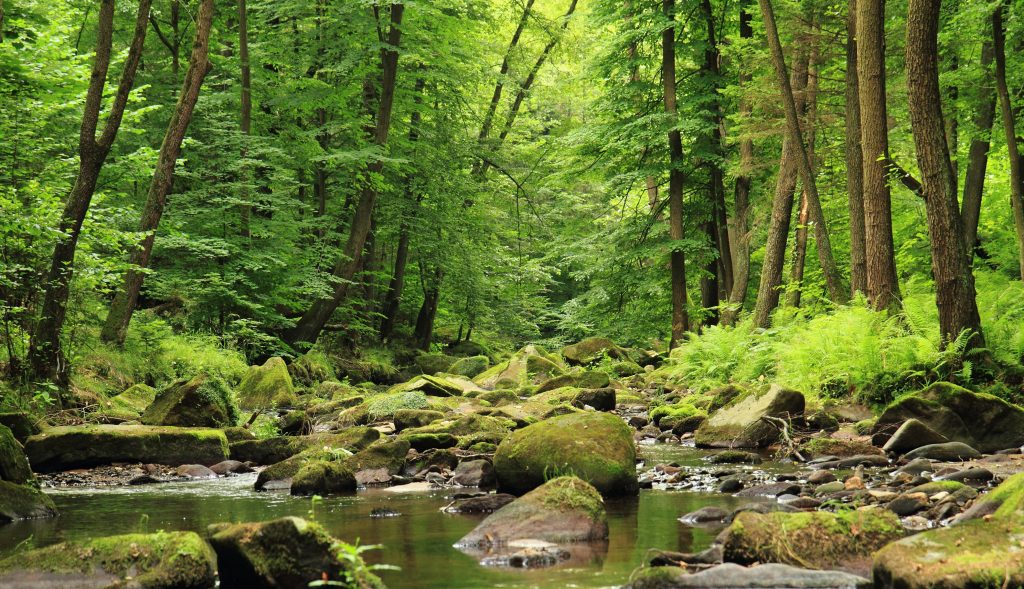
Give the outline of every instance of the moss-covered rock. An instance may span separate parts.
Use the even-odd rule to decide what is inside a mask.
[[[868,455],[885,455],[882,450],[865,441],[824,437],[810,439],[801,448],[813,457],[832,456],[843,458]]]
[[[450,369],[456,360],[456,358],[439,353],[420,353],[415,360],[415,364],[424,375],[433,375],[444,372],[450,372]]]
[[[529,426],[514,432],[499,445],[494,460],[499,490],[519,495],[539,486],[547,479],[560,474],[573,474],[592,484],[604,496],[635,495],[638,491],[635,463],[636,458],[631,429],[619,418],[611,414],[595,412],[584,412],[555,417]]]
[[[0,561],[0,587],[38,587],[40,582],[44,582],[50,587],[134,587],[148,589],[208,589],[214,586],[216,557],[210,547],[195,532],[161,532],[154,534],[130,534],[84,541],[60,543],[44,548],[16,554]],[[88,579],[89,585],[82,584]]]
[[[403,410],[417,410],[426,409],[430,406],[426,396],[422,391],[414,390],[414,391],[391,393],[378,396],[369,400],[364,404],[367,417],[370,421],[392,419],[396,412]],[[348,411],[356,411],[358,407]]]
[[[190,380],[176,382],[166,387],[157,394],[154,400],[145,410],[140,420],[144,425],[188,427],[225,427],[234,426],[238,420],[237,411],[230,388],[219,378],[206,375],[201,373]]]
[[[478,375],[473,381],[478,385],[487,389],[519,389],[526,386],[541,384],[554,377],[560,376],[566,373],[566,369],[559,358],[550,354],[540,346],[529,345],[518,351],[508,360],[498,364]]]
[[[408,442],[412,448],[420,452],[432,449],[442,449],[455,447],[459,441],[454,435],[446,433],[409,433],[401,435],[398,439]]]
[[[34,477],[28,461],[21,445],[8,427],[0,425],[0,481],[6,481],[16,484],[24,484],[32,481]]]
[[[293,516],[267,522],[232,524],[217,524],[209,527],[209,541],[216,552],[221,586],[225,589],[305,589],[314,581],[328,580],[346,589],[364,589],[383,588],[381,582],[359,563],[353,563],[341,558],[336,547],[337,541],[317,524]],[[345,580],[350,577],[356,577],[350,582]]]
[[[422,427],[444,418],[444,414],[439,411],[415,409],[404,409],[394,412],[393,419],[396,431],[400,431],[411,428]]]
[[[649,413],[650,420],[655,424],[661,426],[664,418],[674,418],[678,419],[698,416],[707,417],[707,412],[695,406],[689,401],[681,401],[675,404],[663,405],[653,408]],[[671,425],[667,425],[664,429],[671,429]]]
[[[223,431],[215,429],[167,427],[138,425],[81,425],[49,428],[27,440],[25,451],[35,472],[51,472],[105,465],[122,462],[136,462],[172,465],[191,464],[213,465],[228,458],[228,443]]]
[[[463,376],[469,378],[473,378],[486,370],[489,366],[490,361],[488,357],[484,355],[480,355],[460,359],[454,362],[450,367],[448,371],[454,374]]]
[[[238,402],[240,407],[247,410],[267,409],[272,407],[293,406],[296,402],[295,391],[291,376],[283,359],[279,357],[272,357],[261,366],[251,366],[237,387],[238,393]]]
[[[562,355],[570,365],[587,365],[599,361],[605,357],[616,359],[628,359],[628,353],[609,339],[600,337],[591,337],[562,349]]]
[[[288,370],[294,381],[304,386],[311,387],[326,381],[334,381],[337,377],[332,363],[323,352],[313,349],[296,359],[288,366]]]
[[[26,484],[17,484],[6,481],[0,481],[0,523],[4,523],[17,520],[53,517],[59,514],[53,502],[47,495],[35,488]]]
[[[17,440],[22,444],[30,436],[38,433],[42,430],[35,419],[27,413],[18,411],[12,412],[0,412],[0,424],[9,428]]]
[[[590,407],[599,411],[613,411],[616,406],[616,389],[609,387],[604,388],[588,389],[584,389],[575,395],[571,402],[573,406],[581,409]]]
[[[157,392],[154,388],[144,384],[135,384],[116,396],[101,401],[102,407],[100,413],[106,418],[112,421],[124,421],[139,420],[143,413],[156,399]]]
[[[644,368],[637,363],[631,360],[622,360],[624,361],[615,362],[611,368],[612,372],[619,377],[626,377],[633,376],[644,373]]]
[[[315,460],[304,463],[292,479],[290,490],[291,495],[324,495],[355,492],[357,485],[356,480],[352,471],[345,465],[335,461]]]
[[[902,537],[904,531],[899,519],[894,513],[879,509],[867,510],[850,510],[833,513],[819,511],[799,513],[772,512],[768,513],[740,512],[721,537],[724,561],[741,564],[774,562],[812,568],[834,568],[868,557],[883,546]]]
[[[761,418],[767,416],[781,418],[788,418],[800,415],[804,412],[804,398],[801,393],[772,384],[768,389],[758,392],[751,391],[736,397],[725,406],[711,414],[695,433],[695,440],[698,446],[709,447],[750,448],[766,447],[779,439],[781,433],[776,426]]]
[[[461,547],[477,547],[500,546],[516,540],[533,539],[556,543],[583,542],[608,539],[608,525],[603,499],[595,488],[577,477],[564,476],[553,479],[493,513],[456,544]]]
[[[872,585],[870,580],[844,572],[811,570],[780,564],[765,564],[753,567],[745,567],[731,563],[726,563],[692,574],[686,567],[664,566],[644,568],[633,575],[627,589],[756,589],[781,587],[807,589],[870,589]]]
[[[407,441],[397,440],[395,441],[382,441],[372,445],[358,452],[346,460],[346,464],[355,472],[372,469],[384,469],[393,475],[398,473],[404,465],[406,456],[411,446]]]

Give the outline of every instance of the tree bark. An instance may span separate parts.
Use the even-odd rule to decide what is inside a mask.
[[[144,45],[152,0],[140,0],[133,37],[110,112],[100,136],[96,136],[111,54],[115,4],[114,0],[101,0],[95,57],[88,88],[79,139],[79,169],[75,182],[67,199],[59,225],[60,237],[55,245],[50,268],[44,284],[40,318],[31,337],[29,356],[30,367],[34,377],[51,381],[64,388],[68,383],[70,368],[62,352],[60,338],[65,317],[77,243],[103,165],[117,135],[134,81]]]
[[[937,41],[941,0],[908,0],[906,60],[909,110],[926,207],[932,254],[932,270],[935,282],[940,328],[944,342],[951,342],[966,330],[974,334],[970,347],[984,347],[984,341],[975,296],[975,287],[969,256],[963,240],[955,179],[944,129],[939,82]]]
[[[1015,115],[1007,85],[1006,74],[1005,34],[1003,19],[1003,12],[1008,3],[1004,2],[993,11],[992,19],[996,82],[1010,166],[1010,185],[1011,205],[1017,237],[1019,269],[1019,277],[1024,281],[1024,160],[1022,160],[1022,146],[1024,146],[1024,138],[1016,131]]]
[[[987,84],[982,84],[978,89],[978,110],[974,118],[975,132],[982,134],[972,139],[969,147],[961,210],[964,233],[964,244],[973,262],[973,253],[977,245],[977,237],[990,142],[990,134],[995,118],[996,95],[993,88]],[[983,71],[988,72],[994,59],[994,50],[992,42],[986,41],[982,45],[981,64]]]
[[[668,134],[670,154],[670,182],[669,193],[670,225],[670,238],[673,242],[670,255],[672,303],[672,320],[670,349],[681,343],[690,327],[687,306],[687,291],[685,261],[685,255],[678,242],[684,238],[683,215],[683,156],[681,134],[677,126],[675,43],[675,0],[663,0],[663,11],[670,24],[662,33],[662,62],[665,112],[673,119],[672,123],[673,127]]]
[[[429,351],[432,339],[434,325],[440,297],[440,287],[443,276],[443,270],[438,266],[433,272],[433,276],[425,276],[424,301],[418,314],[414,332],[414,338],[420,350]]]
[[[859,99],[859,89],[856,24],[857,20],[857,0],[849,0],[847,22],[845,89],[845,151],[850,237],[851,290],[853,294],[858,292],[867,293],[866,247],[863,183],[864,166],[863,161],[861,119]]]
[[[337,281],[332,296],[315,301],[293,328],[287,331],[281,339],[293,346],[301,342],[311,344],[315,343],[330,317],[345,298],[350,284],[356,273],[369,230],[377,193],[376,187],[370,184],[362,190],[350,227],[348,239],[344,247],[343,254],[336,262],[332,274]],[[382,90],[377,110],[373,141],[379,146],[386,148],[394,99],[404,4],[391,4],[390,25],[385,45],[381,50]],[[383,161],[375,161],[368,166],[368,177],[381,174],[384,165]]]
[[[861,120],[863,169],[863,191],[865,226],[865,248],[867,295],[875,308],[884,309],[897,306],[900,294],[896,271],[891,216],[891,197],[887,177],[887,163],[890,159],[889,155],[885,82],[885,50],[884,17],[885,0],[857,0],[857,66]]]
[[[177,103],[164,136],[158,159],[140,221],[140,232],[145,235],[140,248],[130,256],[130,269],[126,272],[121,289],[116,293],[101,333],[101,340],[110,343],[123,345],[131,318],[134,312],[150,259],[156,231],[163,213],[167,196],[173,183],[175,165],[205,77],[211,68],[209,57],[209,42],[216,0],[203,0],[197,17],[196,32],[189,65]]]
[[[246,0],[238,0],[239,36],[239,52],[241,75],[241,114],[240,129],[245,141],[251,133],[252,102],[251,97],[251,73],[248,42],[247,9]],[[252,207],[249,201],[249,188],[250,174],[246,165],[243,173],[240,199],[241,203],[241,235],[248,239],[251,235],[250,221]],[[243,146],[241,156],[245,167],[244,161],[247,156],[247,149]]]
[[[787,292],[786,306],[799,308],[802,296],[803,279],[805,271],[807,246],[810,229],[810,204],[808,200],[806,188],[804,188],[801,195],[794,249]],[[808,154],[813,166],[816,170],[815,152],[817,115],[817,101],[819,85],[818,72],[820,54],[816,43],[811,50],[811,56],[809,60],[807,82],[804,94],[804,102],[806,113],[806,139],[808,146]],[[812,25],[813,33],[820,32],[816,23]]]

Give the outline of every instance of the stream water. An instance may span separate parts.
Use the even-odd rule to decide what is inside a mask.
[[[677,521],[679,516],[706,505],[733,507],[744,501],[727,495],[681,491],[643,490],[638,498],[607,502],[610,539],[558,568],[523,570],[481,566],[476,559],[459,551],[452,545],[478,523],[483,517],[442,513],[452,490],[411,493],[397,493],[383,489],[364,490],[353,496],[331,497],[319,502],[311,515],[312,501],[277,492],[253,492],[254,474],[207,481],[181,482],[135,487],[77,488],[50,491],[61,513],[58,518],[17,523],[0,528],[0,556],[27,542],[37,547],[63,541],[127,533],[166,530],[192,530],[202,533],[209,524],[228,521],[259,521],[290,515],[315,518],[331,533],[344,541],[383,545],[383,549],[367,553],[367,560],[400,566],[400,571],[382,571],[381,576],[390,589],[465,588],[495,587],[512,588],[614,587],[625,583],[633,570],[647,560],[650,549],[661,549],[687,552],[705,549],[718,530],[687,526]],[[645,450],[647,460],[697,465],[701,454],[694,450],[665,446]],[[378,507],[402,513],[399,517],[371,518],[370,513]]]

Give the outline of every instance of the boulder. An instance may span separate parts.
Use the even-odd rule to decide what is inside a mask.
[[[448,370],[451,373],[469,378],[473,378],[486,370],[489,366],[490,362],[488,357],[484,355],[479,355],[460,359],[454,362]]]
[[[557,477],[498,510],[489,516],[468,534],[458,541],[456,547],[481,548],[506,545],[514,540],[535,539],[558,544],[604,540],[608,539],[608,526],[604,503],[601,496],[594,487],[577,477]]]
[[[905,421],[888,440],[883,447],[884,451],[896,454],[904,454],[917,448],[928,445],[944,443],[949,441],[946,437],[936,432],[919,420],[912,418]]]
[[[6,481],[0,481],[0,524],[18,520],[53,517],[59,514],[52,500],[47,495],[30,485],[18,484]]]
[[[330,360],[323,352],[313,349],[295,359],[287,368],[294,381],[308,387],[312,387],[324,382],[333,382],[337,376]]]
[[[933,444],[922,446],[911,451],[906,454],[905,457],[912,460],[921,458],[946,462],[950,462],[968,460],[980,458],[981,454],[975,449],[968,445],[961,442],[947,442],[945,443]]]
[[[507,389],[516,389],[528,386],[541,384],[554,377],[565,374],[566,370],[560,359],[538,346],[531,345],[525,347],[518,351],[508,360],[498,364],[476,376],[473,380],[476,384],[486,389],[502,388]]]
[[[439,411],[414,409],[403,409],[395,412],[393,416],[393,420],[396,432],[411,428],[422,427],[444,418],[444,414]]]
[[[140,420],[144,425],[161,426],[194,427],[225,427],[234,426],[238,418],[230,389],[221,379],[201,373],[190,380],[176,382],[161,390],[154,400],[144,411]]]
[[[349,441],[342,437],[329,436],[305,450],[263,470],[258,474],[254,487],[257,491],[266,490],[289,489],[293,482],[294,478],[307,463],[318,461],[339,462],[358,477],[359,471],[384,468],[388,474],[397,474],[404,464],[404,460],[410,446],[407,442],[381,442],[364,448],[354,454],[349,453],[354,447],[345,445]]]
[[[820,511],[795,513],[774,512],[763,514],[751,512],[739,513],[721,537],[724,561],[745,565],[770,562],[822,569],[842,567],[858,560],[866,559],[874,552],[889,543],[902,537],[904,532],[898,517],[890,512],[876,509],[846,511],[834,513]]]
[[[30,436],[39,433],[41,430],[36,420],[27,413],[18,411],[12,412],[0,412],[0,424],[9,428],[17,440],[22,444]]]
[[[581,390],[573,399],[572,406],[579,408],[591,407],[599,411],[613,411],[616,406],[616,390],[609,387],[604,388],[588,389]]]
[[[254,471],[251,467],[242,462],[235,460],[227,460],[211,466],[210,468],[215,474],[223,476],[228,474],[237,473],[245,473]]]
[[[305,589],[314,581],[334,581],[343,587],[368,589],[384,587],[366,567],[358,566],[341,557],[335,546],[336,541],[318,524],[295,517],[287,517],[267,522],[232,524],[216,524],[209,527],[209,541],[216,553],[221,589]],[[355,576],[351,583],[344,582],[349,576]]]
[[[48,547],[19,553],[0,561],[0,586],[10,589],[66,588],[71,587],[78,589],[91,588],[132,587],[150,589],[208,589],[214,586],[216,557],[210,547],[195,532],[160,532],[153,534],[132,534],[56,544]]]
[[[627,585],[627,589],[772,589],[783,587],[793,589],[870,589],[873,584],[867,579],[841,571],[808,570],[781,564],[767,564],[749,568],[730,563],[725,563],[691,575],[683,567],[653,567],[644,569]]]
[[[449,513],[490,513],[498,510],[507,505],[516,499],[513,495],[507,494],[497,493],[495,494],[487,494],[452,500],[454,501],[443,509]]]
[[[237,387],[239,407],[249,410],[267,409],[273,407],[292,406],[296,403],[295,390],[287,367],[283,359],[279,357],[272,357],[261,366],[251,366]]]
[[[22,447],[15,437],[11,429],[0,424],[0,481],[6,481],[16,484],[25,484],[35,479]]]
[[[761,418],[766,416],[782,418],[789,418],[803,414],[805,403],[802,393],[773,385],[766,390],[759,392],[751,392],[737,396],[725,406],[711,414],[695,433],[696,445],[704,447],[750,448],[766,447],[780,439],[780,431],[774,426]]]
[[[191,479],[209,479],[216,478],[217,474],[211,469],[199,464],[188,464],[179,466],[175,472],[176,476]]]
[[[598,361],[606,357],[617,359],[627,359],[628,355],[625,350],[619,347],[609,339],[600,337],[591,337],[562,349],[562,355],[570,365],[587,365]]]
[[[561,474],[572,474],[594,485],[601,494],[607,497],[638,494],[638,484],[635,466],[636,455],[631,429],[615,415],[597,412],[587,412],[558,416],[526,427],[514,432],[501,442],[494,457],[494,465],[500,491],[521,494],[537,487],[553,476]]]
[[[101,400],[101,412],[104,417],[112,421],[118,420],[122,421],[139,420],[142,414],[153,402],[156,398],[158,392],[154,388],[144,384],[136,384],[117,395],[108,399]]]
[[[494,485],[495,479],[494,471],[493,467],[489,461],[481,459],[461,461],[453,473],[452,482],[457,485],[469,487],[489,487]]]
[[[916,419],[931,429],[951,441],[964,443],[984,453],[988,453],[1024,445],[1024,409],[993,395],[973,392],[953,384],[943,382],[934,384],[923,390],[904,397],[890,405],[879,417],[872,432],[883,436],[894,431],[908,419]]]
[[[450,356],[438,353],[421,353],[415,359],[415,364],[424,375],[432,375],[449,371],[456,359]]]
[[[37,472],[54,472],[126,462],[154,463],[175,466],[186,463],[215,464],[228,458],[227,440],[222,430],[135,425],[81,425],[49,428],[27,440],[25,450],[30,463]]]
[[[324,460],[315,460],[304,463],[292,479],[290,490],[291,495],[319,495],[324,496],[334,494],[355,492],[357,485],[356,479],[351,470],[342,463]]]

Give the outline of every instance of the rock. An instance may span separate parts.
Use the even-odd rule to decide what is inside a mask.
[[[415,364],[424,375],[434,375],[440,373],[449,372],[450,367],[452,366],[456,359],[441,353],[420,353],[415,359]]]
[[[775,426],[761,419],[765,416],[778,417],[789,417],[802,414],[804,409],[804,396],[799,392],[773,385],[763,392],[751,392],[737,397],[724,407],[714,412],[700,427],[696,432],[695,439],[697,445],[705,447],[750,448],[765,447],[778,440],[780,433]]]
[[[532,385],[539,385],[552,378],[565,374],[566,370],[560,358],[550,354],[539,346],[529,345],[518,351],[508,360],[498,364],[478,375],[473,380],[476,384],[486,389],[517,389]]]
[[[936,476],[934,480],[941,481],[950,481],[982,483],[990,481],[994,478],[994,474],[990,470],[979,467],[974,467],[961,470],[948,474],[940,476]]]
[[[556,543],[584,542],[608,539],[607,519],[603,500],[595,488],[579,478],[558,476],[490,515],[473,530],[457,542],[458,547],[478,548],[504,545],[510,542],[527,538]]]
[[[744,476],[740,475],[733,475],[725,478],[721,480],[717,490],[721,493],[734,493],[742,490],[745,486]]]
[[[552,566],[570,558],[570,553],[564,549],[552,543],[538,542],[534,545],[521,548],[507,558],[508,566],[519,568],[538,568]]]
[[[835,475],[826,470],[816,470],[807,477],[808,484],[819,485],[835,481],[836,479]]]
[[[972,392],[950,383],[936,383],[921,391],[904,397],[889,406],[878,419],[873,431],[880,434],[895,430],[896,426],[913,417],[934,431],[954,442],[961,442],[986,453],[1024,445],[1024,409],[993,395]]]
[[[400,438],[409,443],[412,448],[420,452],[432,449],[443,449],[455,447],[458,442],[457,438],[451,434],[447,433],[414,433],[404,435]]]
[[[368,446],[380,438],[380,431],[367,427],[350,427],[337,434],[319,434],[304,436],[277,437],[258,440],[249,440],[230,444],[230,452],[232,459],[259,465],[276,464],[309,449],[328,447],[344,448],[351,451],[358,451]]]
[[[817,509],[823,503],[820,501],[811,497],[799,496],[779,496],[777,499],[779,502],[788,506],[803,510],[808,510]]]
[[[337,376],[330,360],[323,352],[317,349],[313,349],[298,357],[287,367],[289,373],[295,381],[306,387],[313,387],[324,382],[334,382]]]
[[[165,427],[137,425],[81,425],[49,428],[27,440],[25,450],[31,464],[37,472],[47,473],[126,462],[134,462],[179,465],[184,463],[215,464],[228,458],[228,444],[223,432],[213,429]]]
[[[921,493],[929,497],[932,497],[941,493],[947,494],[954,502],[962,504],[978,496],[978,492],[974,489],[960,482],[954,481],[934,481],[915,486],[908,491],[911,493]]]
[[[797,589],[871,589],[872,583],[867,579],[840,571],[807,570],[782,564],[767,564],[749,568],[730,563],[725,563],[706,570],[690,574],[686,569],[678,567],[655,567],[643,569],[626,589],[772,589],[783,587]]]
[[[252,472],[252,468],[242,462],[235,460],[225,460],[210,467],[210,470],[221,476],[233,473],[243,473]]]
[[[287,367],[283,359],[279,357],[272,357],[261,366],[251,366],[237,388],[239,406],[246,410],[266,409],[274,407],[288,407],[296,404],[295,390]]]
[[[46,494],[31,486],[23,484],[17,484],[7,481],[0,481],[0,524],[16,520],[45,518],[58,516],[58,512],[52,500]]]
[[[290,488],[290,495],[328,495],[355,492],[358,484],[352,471],[342,463],[324,460],[307,461],[293,477]]]
[[[136,384],[117,395],[108,399],[101,399],[101,413],[107,421],[122,421],[139,420],[144,411],[156,400],[157,392],[154,388],[144,384]]]
[[[16,484],[24,484],[34,480],[34,476],[22,446],[15,437],[11,429],[0,424],[0,481],[6,481]]]
[[[30,436],[39,433],[41,430],[36,421],[25,412],[16,411],[14,412],[0,412],[0,424],[10,429],[16,439],[22,444]]]
[[[130,534],[83,541],[67,542],[16,554],[0,562],[0,586],[10,589],[69,588],[82,589],[86,588],[133,587],[151,589],[208,589],[214,586],[216,557],[208,545],[195,532],[161,532],[154,534]]]
[[[812,439],[803,446],[803,450],[816,457],[831,456],[841,459],[870,455],[884,456],[884,452],[867,442],[857,440],[820,437]]]
[[[625,350],[619,347],[609,339],[598,337],[591,337],[562,349],[562,355],[570,365],[588,365],[607,357],[615,359],[627,359],[628,355]]]
[[[888,440],[883,447],[884,451],[896,454],[904,454],[910,451],[923,446],[942,443],[949,441],[946,437],[936,432],[919,420],[912,418],[905,421]]]
[[[801,487],[797,484],[782,482],[778,482],[759,485],[742,490],[735,494],[738,497],[769,497],[774,498],[786,494],[791,494],[795,495],[801,493]]]
[[[499,490],[516,494],[524,493],[543,484],[546,479],[558,474],[570,473],[587,481],[606,497],[638,494],[638,485],[635,466],[636,458],[631,429],[615,415],[594,412],[572,414],[555,417],[515,431],[500,444],[494,457],[494,464]]]
[[[459,463],[453,474],[452,482],[457,485],[471,487],[488,487],[493,485],[495,481],[494,469],[490,462],[482,459],[465,461]]]
[[[979,451],[961,442],[946,442],[948,443],[933,444],[920,447],[907,453],[905,456],[910,459],[922,458],[946,462],[959,461],[974,459],[982,457]]]
[[[373,468],[371,469],[364,469],[355,473],[355,479],[358,485],[365,486],[389,484],[395,477],[385,468]]]
[[[342,586],[368,588],[383,587],[379,580],[363,567],[357,567],[339,556],[334,547],[335,540],[317,524],[293,516],[267,522],[235,524],[216,524],[209,527],[209,540],[217,555],[220,584],[221,589],[305,589],[314,581],[324,580],[341,582]],[[357,576],[352,583],[344,583],[347,574]]]
[[[695,524],[722,523],[729,514],[729,512],[721,508],[710,506],[705,506],[680,517],[679,521],[685,524],[691,525]]]
[[[162,389],[143,413],[140,420],[144,425],[159,426],[198,427],[219,427],[234,426],[237,419],[237,411],[233,403],[230,390],[222,380],[202,373],[187,381],[178,381]]]
[[[929,504],[929,497],[925,493],[915,492],[914,493],[902,494],[898,496],[886,505],[887,508],[898,516],[903,517],[912,515],[927,508]]]
[[[396,432],[411,428],[422,427],[444,418],[444,414],[439,411],[411,409],[402,409],[395,412],[393,418]]]
[[[280,433],[289,436],[293,436],[307,434],[311,432],[313,427],[313,423],[305,411],[294,410],[287,412],[277,420],[277,426]]]
[[[579,392],[572,401],[572,405],[579,408],[583,408],[587,406],[592,407],[599,411],[613,411],[616,406],[616,391],[612,388],[597,388],[593,389],[586,389]]]
[[[216,478],[217,474],[213,470],[202,465],[194,464],[186,464],[178,467],[175,472],[176,476],[194,479],[209,479]]]
[[[714,464],[759,464],[763,461],[760,456],[753,453],[735,450],[727,450],[712,455],[707,458],[708,462]]]
[[[739,513],[720,537],[724,561],[742,564],[766,563],[771,562],[817,568],[841,567],[853,561],[865,558],[888,543],[903,537],[903,529],[895,514],[882,510],[857,510],[837,513],[821,512],[782,513],[778,512],[763,514],[749,512]]]
[[[874,467],[889,466],[889,461],[886,457],[881,455],[872,454],[870,455],[860,455],[823,462],[817,463],[816,467],[820,469],[848,469],[860,466]]]
[[[499,493],[487,494],[454,500],[447,506],[443,510],[450,513],[490,513],[498,510],[515,500],[515,496],[509,494]]]
[[[472,378],[483,372],[488,368],[490,362],[488,357],[484,355],[478,355],[457,360],[452,364],[448,370],[450,373]]]
[[[918,476],[925,472],[934,472],[935,469],[931,461],[925,458],[917,458],[919,459],[914,459],[897,469],[894,473],[901,474],[908,474],[914,476]]]

